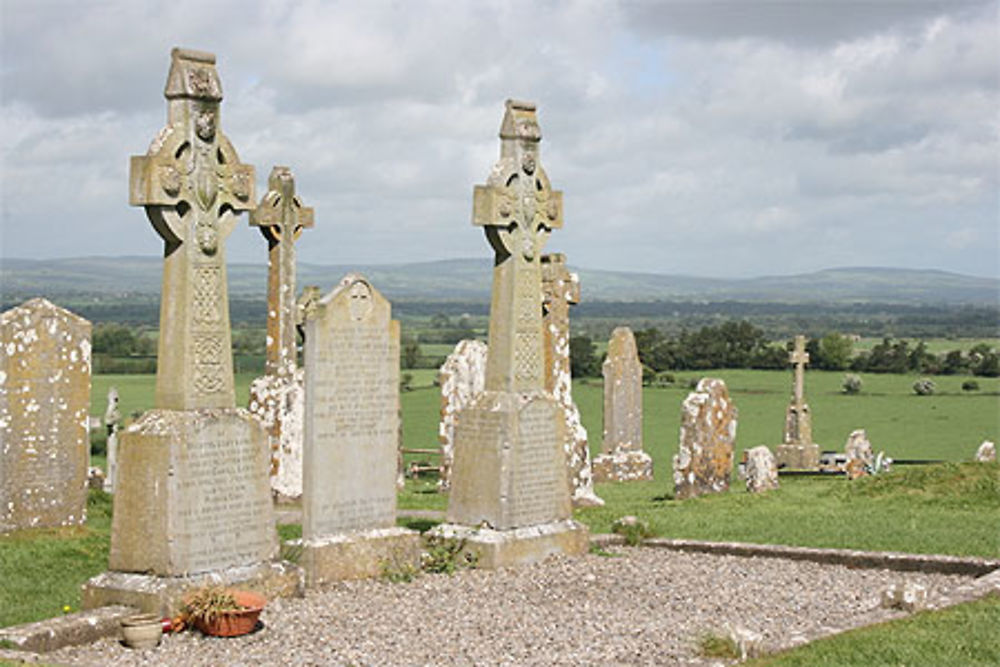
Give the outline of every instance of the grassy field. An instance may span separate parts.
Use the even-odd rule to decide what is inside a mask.
[[[928,352],[937,355],[942,355],[953,350],[960,350],[965,352],[980,344],[984,344],[993,349],[1000,349],[1000,338],[981,338],[977,339],[969,338],[958,339],[938,338],[918,339],[905,337],[901,340],[907,341],[911,350],[921,342],[925,344]],[[882,342],[882,337],[865,337],[854,343],[854,352],[869,351],[876,345]]]
[[[615,518],[636,513],[661,536],[1000,557],[1000,466],[951,463],[932,467],[907,467],[889,476],[850,483],[843,479],[783,479],[781,490],[762,496],[747,495],[736,483],[730,493],[684,501],[672,500],[671,458],[676,452],[681,403],[695,374],[681,373],[673,387],[647,389],[644,394],[644,445],[654,458],[655,481],[643,483],[598,485],[597,491],[607,502],[606,507],[578,511],[576,516],[595,532],[606,532]],[[937,395],[918,398],[910,388],[916,376],[865,375],[863,393],[852,397],[839,393],[841,373],[808,372],[807,397],[812,408],[816,440],[825,448],[840,450],[851,429],[866,428],[875,447],[897,458],[934,458],[952,462],[968,460],[982,439],[1000,440],[1000,380],[980,378],[980,392],[962,392],[962,377],[939,377]],[[78,609],[80,583],[106,568],[111,508],[107,495],[92,491],[88,526],[78,529],[25,531],[0,538],[0,627],[60,614],[65,606]],[[737,447],[741,449],[780,441],[791,374],[782,372],[727,370],[710,373],[726,380],[740,413]],[[413,371],[415,389],[403,393],[404,441],[409,448],[436,446],[439,398],[432,371]],[[103,414],[107,387],[114,384],[120,390],[122,414],[127,416],[153,406],[153,376],[94,376],[91,414]],[[575,383],[574,391],[595,452],[600,449],[602,387],[599,379]],[[401,508],[445,510],[448,498],[436,492],[433,478],[410,480],[398,499]],[[238,403],[246,405],[250,375],[237,376]],[[425,529],[429,522],[409,520],[408,525]],[[298,531],[293,526],[283,528],[285,537]]]

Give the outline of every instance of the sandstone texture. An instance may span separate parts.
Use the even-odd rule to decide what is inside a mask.
[[[0,314],[0,533],[26,528],[78,525],[85,523],[90,444],[88,430],[91,382],[91,322],[39,297]]]
[[[738,413],[730,398],[725,384],[721,379],[703,378],[682,404],[679,449],[673,460],[674,491],[677,499],[689,498],[708,493],[718,493],[728,489],[732,472]]]

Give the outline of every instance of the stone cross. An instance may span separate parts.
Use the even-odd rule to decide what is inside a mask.
[[[562,192],[552,190],[547,176],[539,161],[540,128],[537,121],[536,106],[532,103],[508,100],[500,132],[501,155],[485,185],[476,185],[474,191],[473,224],[484,227],[487,238],[495,253],[494,276],[489,335],[486,390],[523,393],[544,390],[544,363],[540,256],[551,229],[562,227]]]
[[[576,274],[569,271],[563,253],[553,253],[542,256],[542,286],[543,318],[546,339],[551,341],[545,348],[546,390],[554,394],[556,398],[562,402],[571,401],[569,387],[557,387],[557,378],[569,380],[570,376],[569,342],[570,306],[579,303],[581,294],[580,282]],[[566,397],[561,396],[559,389],[565,389]]]
[[[268,189],[256,209],[250,212],[249,225],[258,227],[269,243],[269,265],[266,370],[267,375],[290,376],[296,367],[296,344],[295,243],[304,229],[314,227],[313,208],[304,206],[295,192],[294,178],[289,167],[275,166],[269,176]]]
[[[797,408],[801,408],[804,402],[804,370],[805,364],[809,362],[809,355],[805,350],[805,337],[801,335],[795,336],[795,346],[789,357],[789,362],[795,365],[793,390],[794,396],[794,402]]]
[[[219,128],[219,111],[222,92],[213,54],[174,48],[165,93],[168,104],[168,122],[144,156],[132,156],[130,167],[130,205],[143,206],[151,223],[165,243],[155,406],[163,409],[230,408],[235,406],[224,241],[234,227],[238,213],[254,208],[254,167],[240,163],[234,148]]]

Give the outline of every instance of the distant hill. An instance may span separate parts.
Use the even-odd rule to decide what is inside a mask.
[[[961,304],[997,306],[1000,299],[1000,280],[939,271],[881,268],[837,268],[799,275],[733,279],[609,271],[575,268],[580,276],[585,301],[725,301],[803,303]],[[0,259],[0,294],[6,302],[16,297],[74,295],[157,294],[160,288],[161,257],[89,257],[48,260]],[[363,272],[390,300],[417,301],[488,301],[491,281],[491,260],[484,258],[387,265],[322,265],[303,263],[298,266],[298,286],[313,284],[327,290],[349,271]],[[228,269],[230,294],[242,297],[264,296],[266,288],[266,264],[229,264]]]

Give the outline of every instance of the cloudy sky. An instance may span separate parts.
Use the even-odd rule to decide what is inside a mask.
[[[577,2],[452,0],[280,1],[0,0],[0,257],[42,258],[93,255],[157,255],[163,246],[141,210],[127,206],[128,157],[144,153],[165,120],[164,87],[172,45],[215,52],[224,92],[221,123],[243,161],[256,166],[259,197],[273,164],[291,166],[303,201],[316,209],[316,226],[299,241],[299,260],[334,264],[389,263],[490,255],[486,241],[470,222],[472,185],[483,182],[498,154],[497,133],[506,97],[537,101],[543,135],[542,160],[555,187],[564,190],[565,227],[552,235],[546,250],[566,252],[572,266],[726,277],[788,274],[842,266],[933,268],[984,276],[999,276],[1000,30],[998,1],[870,0]],[[265,241],[243,219],[227,243],[229,261],[266,262]]]

